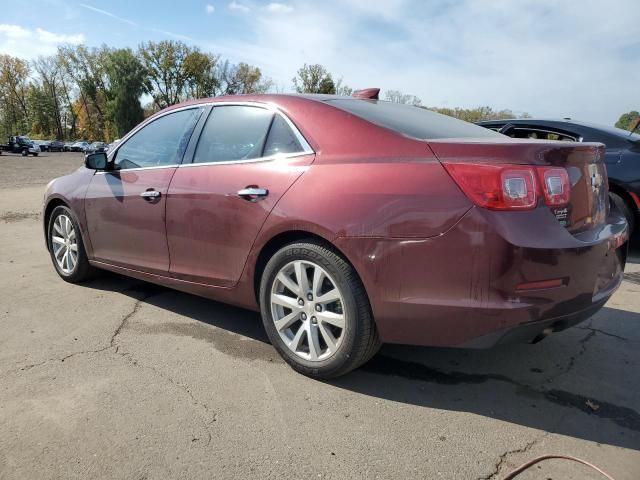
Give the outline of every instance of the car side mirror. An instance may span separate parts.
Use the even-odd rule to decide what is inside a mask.
[[[107,156],[104,152],[98,152],[96,153],[89,154],[85,156],[85,167],[89,169],[96,170],[106,170],[108,165],[108,161]]]

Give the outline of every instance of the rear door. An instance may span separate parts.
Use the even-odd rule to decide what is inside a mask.
[[[280,198],[314,160],[313,151],[291,122],[281,114],[270,109],[253,105],[225,105],[214,107],[209,115],[193,153],[192,163],[180,165],[170,184],[167,206],[167,238],[171,260],[170,273],[176,278],[219,286],[231,286],[238,282],[254,241],[265,220]]]
[[[178,165],[181,161],[193,129],[203,109],[196,107],[168,113],[157,118],[143,127],[123,142],[115,152],[114,170],[98,172],[93,176],[85,197],[86,218],[95,260],[111,264],[158,274],[167,274],[169,267],[169,257],[166,238],[165,223],[166,198],[170,181]]]

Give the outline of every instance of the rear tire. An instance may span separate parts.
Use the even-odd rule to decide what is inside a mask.
[[[377,352],[381,345],[365,289],[352,266],[336,253],[320,244],[312,241],[287,245],[274,254],[265,267],[261,280],[259,297],[263,323],[272,344],[285,361],[295,370],[307,376],[323,379],[338,377],[360,366],[367,361]]]
[[[621,196],[614,192],[609,192],[609,194],[611,201],[615,206],[625,217],[629,226],[629,234],[632,234],[635,228],[635,216],[633,211],[629,204],[624,200]]]
[[[21,152],[21,156],[25,157],[28,156],[28,149],[23,149]]]
[[[50,254],[54,267],[61,278],[69,283],[80,283],[93,277],[97,270],[89,264],[83,242],[80,228],[70,209],[65,206],[58,206],[52,212],[49,219],[47,231],[47,240]]]

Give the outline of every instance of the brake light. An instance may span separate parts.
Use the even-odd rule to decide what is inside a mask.
[[[564,168],[550,167],[537,167],[539,180],[543,187],[542,187],[546,205],[555,207],[568,205],[570,197],[570,184],[567,172]]]
[[[523,210],[535,208],[537,200],[537,191],[535,177],[532,168],[525,166],[458,163],[445,164],[446,169],[464,192],[476,205],[493,210]]]
[[[570,195],[570,184],[567,172],[564,168],[543,166],[543,167],[509,164],[444,163],[445,167],[454,180],[467,196],[478,206],[493,210],[529,210],[536,207],[538,196],[543,197],[546,204],[551,207],[563,206],[569,203]]]

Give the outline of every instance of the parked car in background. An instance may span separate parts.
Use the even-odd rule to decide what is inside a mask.
[[[84,141],[80,141],[73,143],[70,148],[70,151],[75,152],[86,152],[88,149],[90,144],[88,142]]]
[[[64,148],[64,142],[63,142],[59,140],[51,140],[49,144],[49,151],[54,152],[62,152]]]
[[[113,150],[117,145],[120,141],[120,139],[116,139],[105,148],[105,152],[107,152],[107,153]]]
[[[497,131],[513,138],[532,138],[546,141],[555,140],[578,142],[600,142],[606,145],[606,150],[604,159],[607,169],[609,188],[609,195],[612,201],[624,214],[630,226],[632,232],[640,219],[640,135],[621,129],[567,119],[560,120],[506,119],[504,120],[478,122],[478,125]]]
[[[3,151],[14,153],[19,153],[23,156],[31,155],[36,156],[41,152],[40,147],[32,141],[29,137],[25,136],[11,136],[6,144],[0,144],[0,153]]]
[[[52,142],[45,140],[33,140],[34,143],[40,147],[40,149],[42,152],[46,152],[50,150],[50,143]]]
[[[68,152],[72,151],[72,149],[73,145],[77,142],[65,142],[63,147],[63,151]]]
[[[106,143],[102,142],[93,142],[86,148],[85,153],[90,153],[105,152],[106,149],[108,145]]]
[[[603,144],[518,140],[425,109],[377,100],[378,89],[356,92],[357,98],[328,95],[250,95],[219,97],[174,106],[155,114],[127,135],[111,152],[87,155],[84,168],[50,182],[45,193],[43,218],[46,243],[54,267],[63,280],[76,283],[89,278],[97,267],[259,311],[271,343],[293,368],[311,377],[338,377],[372,358],[382,342],[440,346],[483,347],[514,341],[534,341],[581,322],[600,309],[621,284],[626,259],[628,226],[619,210],[609,210]]]

